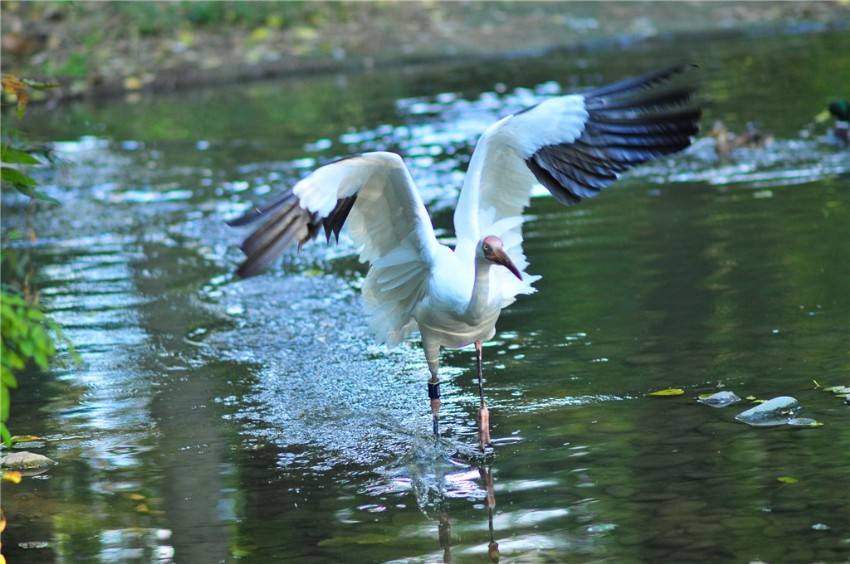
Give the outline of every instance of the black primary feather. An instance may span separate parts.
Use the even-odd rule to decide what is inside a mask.
[[[263,223],[252,234],[248,236],[240,247],[247,257],[236,272],[244,279],[261,273],[290,245],[297,242],[299,250],[303,244],[316,237],[323,227],[329,243],[332,234],[337,238],[356,200],[356,195],[337,200],[336,206],[327,217],[323,218],[319,215],[301,207],[298,198],[289,187],[284,193],[263,205],[228,223],[231,227],[239,227],[259,222]]]
[[[629,79],[582,93],[588,116],[583,133],[574,142],[544,146],[527,159],[526,163],[537,179],[561,202],[569,205],[594,196],[617,179],[621,173],[649,160],[672,154],[687,148],[698,131],[701,112],[695,101],[696,88],[686,74],[694,65],[681,64],[659,71]]]

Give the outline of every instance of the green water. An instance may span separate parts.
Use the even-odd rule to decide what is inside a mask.
[[[832,98],[850,95],[850,40],[845,31],[651,42],[525,59],[257,83],[156,98],[29,111],[28,124],[36,137],[64,140],[57,151],[69,164],[41,174],[47,191],[64,203],[35,214],[36,242],[19,248],[36,258],[43,301],[82,354],[83,365],[23,377],[13,399],[12,430],[45,438],[30,449],[60,462],[47,473],[3,485],[4,553],[10,562],[76,561],[137,562],[291,561],[306,562],[458,561],[627,562],[846,562],[850,557],[850,406],[813,385],[850,384],[850,158],[820,139],[827,129],[812,121]],[[474,452],[477,393],[471,349],[446,353],[442,442],[432,440],[426,390],[427,370],[416,341],[387,352],[369,339],[356,291],[364,273],[346,240],[336,248],[313,243],[260,278],[240,282],[233,277],[241,234],[223,222],[334,156],[381,148],[404,154],[442,236],[451,236],[451,210],[476,136],[496,118],[556,92],[597,85],[683,59],[700,63],[707,130],[717,118],[738,132],[751,120],[775,138],[766,149],[738,152],[729,163],[718,163],[711,139],[701,138],[691,152],[635,171],[597,199],[566,209],[549,197],[532,200],[524,247],[540,290],[506,309],[484,357],[495,452],[484,460]],[[749,401],[719,410],[696,403],[696,396],[722,389],[760,398],[794,395],[818,428],[756,428],[734,421]],[[22,204],[12,193],[3,195],[3,230],[21,224]],[[683,388],[681,397],[648,396],[664,388]],[[488,510],[486,473],[492,473],[493,496]]]

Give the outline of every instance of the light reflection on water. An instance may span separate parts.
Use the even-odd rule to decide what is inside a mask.
[[[845,407],[809,382],[843,383],[850,314],[847,292],[848,195],[846,155],[813,139],[779,135],[770,149],[719,164],[707,138],[687,154],[642,168],[595,202],[564,209],[548,198],[535,198],[525,233],[533,272],[543,274],[537,295],[522,299],[503,315],[498,337],[484,349],[496,454],[483,459],[475,450],[476,391],[471,349],[446,353],[442,441],[430,438],[423,359],[415,341],[388,352],[367,338],[357,290],[363,273],[346,238],[335,248],[312,244],[268,275],[241,283],[232,277],[239,235],[222,223],[334,155],[387,148],[404,153],[444,235],[474,138],[496,118],[561,91],[549,78],[517,88],[497,82],[470,96],[457,89],[384,101],[389,110],[358,127],[328,126],[315,137],[294,140],[286,155],[257,160],[255,153],[271,140],[205,137],[205,143],[81,136],[56,148],[77,165],[46,174],[48,192],[66,203],[37,215],[42,298],[82,353],[85,364],[28,380],[14,398],[22,431],[41,433],[59,466],[3,495],[9,524],[3,548],[38,537],[48,547],[17,549],[15,561],[83,557],[106,561],[189,561],[298,559],[395,561],[484,560],[497,540],[502,559],[525,561],[778,559],[841,561],[850,553],[850,526],[845,511],[848,440]],[[719,388],[761,397],[792,393],[825,425],[821,429],[755,431],[733,421],[736,411],[708,409],[692,399]],[[708,109],[722,117],[776,110],[777,100]],[[684,387],[682,398],[647,398],[651,390]],[[706,81],[735,82],[709,66]],[[339,96],[354,99],[363,85],[355,82]],[[807,92],[815,114],[825,93]],[[755,57],[781,57],[781,43]],[[4,224],[16,208],[4,198]],[[779,483],[780,476],[795,477],[799,484]]]

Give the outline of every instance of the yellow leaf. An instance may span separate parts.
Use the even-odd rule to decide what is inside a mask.
[[[3,472],[2,477],[3,480],[12,482],[16,484],[20,483],[22,479],[22,474],[18,471],[6,471],[8,472]]]
[[[146,504],[142,503],[135,507],[136,511],[140,512],[145,513],[149,512],[149,508]]]
[[[128,77],[124,79],[123,85],[126,90],[131,91],[140,90],[143,85],[142,80],[136,77]]]
[[[658,397],[677,396],[683,395],[685,393],[684,390],[677,388],[670,388],[666,389],[660,390],[650,393],[649,395]]]
[[[7,92],[15,96],[17,100],[17,112],[19,120],[23,115],[29,100],[29,94],[26,85],[16,76],[9,74],[5,74],[2,78],[2,89]]]
[[[12,437],[13,443],[17,443],[28,442],[43,440],[43,438],[39,436],[33,435],[17,435]]]
[[[249,38],[250,41],[254,43],[261,43],[267,40],[270,34],[270,30],[266,27],[258,27],[251,31]]]
[[[266,23],[269,27],[273,28],[278,29],[282,28],[284,22],[282,16],[275,14],[271,14],[266,19]]]
[[[178,36],[178,41],[186,46],[190,46],[194,43],[195,39],[194,35],[191,31],[185,30],[181,30]]]
[[[777,479],[780,483],[789,484],[797,483],[799,480],[795,478],[786,476],[782,476],[777,478]]]
[[[143,495],[135,493],[130,493],[127,497],[132,500],[136,501],[140,501],[146,499]]]

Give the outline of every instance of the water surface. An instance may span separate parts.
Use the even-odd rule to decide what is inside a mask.
[[[686,561],[847,561],[850,557],[849,407],[814,385],[848,384],[850,329],[850,159],[827,142],[813,118],[832,98],[848,95],[847,30],[769,36],[747,35],[687,42],[668,40],[542,57],[247,84],[161,97],[29,112],[27,124],[38,138],[62,140],[56,151],[71,164],[40,172],[46,191],[63,202],[35,214],[36,241],[20,248],[36,258],[43,301],[79,349],[84,364],[23,377],[13,403],[12,431],[45,437],[34,449],[60,462],[47,473],[4,486],[4,550],[10,561],[454,561]],[[472,350],[451,351],[444,355],[443,440],[431,438],[424,360],[415,340],[389,352],[369,339],[357,291],[365,273],[345,236],[336,248],[315,242],[260,277],[242,282],[234,277],[242,234],[223,225],[254,202],[262,201],[329,159],[359,151],[386,149],[403,154],[430,208],[439,236],[451,241],[451,212],[475,139],[491,121],[547,97],[604,83],[685,58],[700,63],[707,130],[717,118],[737,132],[753,121],[774,139],[767,148],[740,150],[721,163],[706,136],[687,153],[636,170],[597,199],[566,209],[547,196],[532,200],[524,245],[540,290],[503,312],[497,337],[484,349],[495,450],[484,459],[475,452],[476,388]],[[793,395],[820,428],[752,428],[734,420],[751,402],[715,410],[694,400],[719,389],[759,398]],[[11,193],[3,196],[3,230],[21,223],[22,205]],[[676,387],[682,396],[654,397],[649,392]]]

